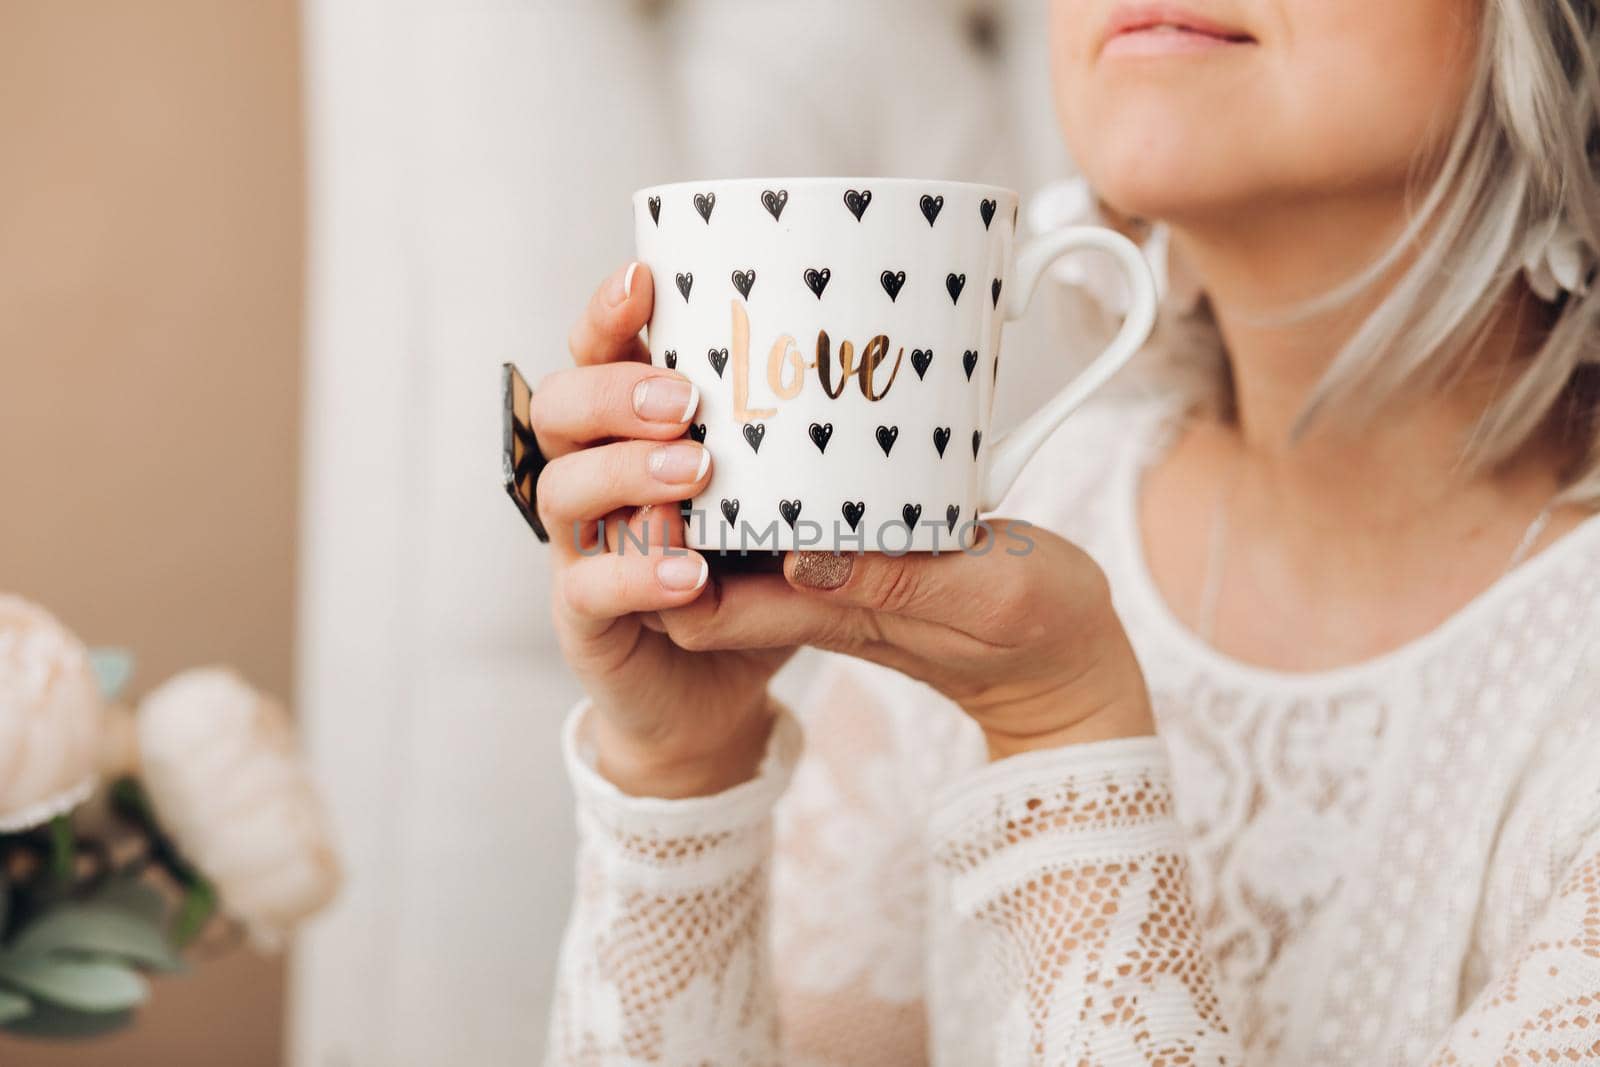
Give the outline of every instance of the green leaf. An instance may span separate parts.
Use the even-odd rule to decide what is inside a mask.
[[[103,698],[107,700],[115,700],[132,677],[135,661],[134,654],[130,650],[111,648],[96,648],[89,651],[91,665],[100,687]]]
[[[74,953],[118,957],[155,970],[172,971],[182,970],[183,963],[161,928],[160,919],[150,920],[121,909],[101,903],[65,903],[53,908],[21,930],[12,942],[11,951],[20,955],[42,957]]]
[[[142,826],[154,825],[154,817],[147,797],[138,780],[130,776],[125,776],[115,780],[110,787],[109,793],[114,810],[123,817]]]
[[[164,922],[167,908],[166,900],[155,886],[130,873],[120,873],[109,878],[86,898],[91,902],[128,913],[133,916],[159,925]]]
[[[49,825],[51,848],[51,858],[50,863],[52,874],[58,885],[69,885],[73,878],[76,865],[76,843],[69,817],[65,815],[59,815],[52,819]]]
[[[202,879],[192,883],[186,892],[174,922],[171,934],[172,940],[180,949],[187,946],[200,932],[216,910],[217,900],[215,889]]]
[[[33,1003],[23,995],[0,990],[0,1026],[4,1026],[31,1014],[34,1009]]]
[[[40,1002],[34,1004],[30,1014],[13,1022],[0,1024],[5,1030],[24,1037],[54,1039],[91,1039],[101,1037],[127,1027],[134,1019],[133,1011],[127,1010],[108,1012],[85,1012]]]
[[[7,953],[0,956],[0,981],[37,998],[63,1007],[94,1013],[120,1011],[141,1004],[148,995],[147,983],[127,965],[105,960],[83,961]]]

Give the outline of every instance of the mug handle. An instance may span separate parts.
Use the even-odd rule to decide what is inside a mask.
[[[1133,242],[1111,230],[1098,227],[1070,227],[1033,240],[1018,253],[1013,274],[1013,287],[1006,301],[1005,318],[1009,321],[1023,316],[1046,269],[1064,255],[1088,248],[1110,253],[1124,270],[1132,291],[1131,305],[1120,331],[1105,351],[1037,412],[992,445],[979,499],[982,511],[995,509],[1031,458],[1057,428],[1096,391],[1108,382],[1143,347],[1154,325],[1157,303],[1155,280],[1141,250]]]

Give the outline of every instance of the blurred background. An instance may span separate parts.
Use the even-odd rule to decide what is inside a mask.
[[[6,1067],[79,1064],[376,1067],[537,1063],[556,947],[571,889],[572,816],[557,747],[559,721],[576,696],[548,632],[543,554],[498,486],[498,364],[515,359],[532,381],[564,362],[566,328],[596,283],[630,256],[629,191],[644,184],[701,177],[822,174],[909,175],[999,182],[1028,193],[1070,171],[1054,125],[1040,0],[0,0],[0,587],[44,603],[89,642],[132,647],[147,685],[184,666],[225,661],[292,702],[333,810],[348,872],[342,899],[283,960],[240,951],[160,983],[134,1030],[96,1046],[53,1046],[0,1039]],[[1068,372],[1069,357],[1050,342],[1067,299],[1046,293],[1047,308],[1007,335],[1009,373],[999,396],[1002,423]]]

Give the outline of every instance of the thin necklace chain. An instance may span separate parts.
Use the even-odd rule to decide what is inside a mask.
[[[1209,646],[1213,642],[1222,593],[1222,581],[1228,541],[1228,508],[1242,478],[1242,465],[1237,465],[1233,477],[1219,489],[1212,511],[1197,623],[1197,634]],[[1558,505],[1556,500],[1551,500],[1528,526],[1502,572],[1502,578],[1524,563],[1545,532]]]

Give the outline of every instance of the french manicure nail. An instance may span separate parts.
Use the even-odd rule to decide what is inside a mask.
[[[704,475],[709,466],[710,459],[709,452],[701,445],[691,442],[679,442],[660,446],[652,450],[648,462],[650,472],[657,480],[670,484],[685,484],[697,481]]]
[[[625,301],[631,293],[631,287],[634,274],[638,265],[636,261],[623,270],[612,275],[606,286],[606,300],[609,305],[614,307],[619,305]]]
[[[696,386],[681,378],[658,376],[639,382],[634,389],[632,400],[635,412],[640,418],[650,421],[672,424],[686,422],[698,403],[698,391]]]
[[[708,575],[708,566],[703,556],[695,555],[676,555],[664,557],[656,565],[655,570],[658,582],[666,589],[674,591],[687,591],[696,589],[703,585]]]

